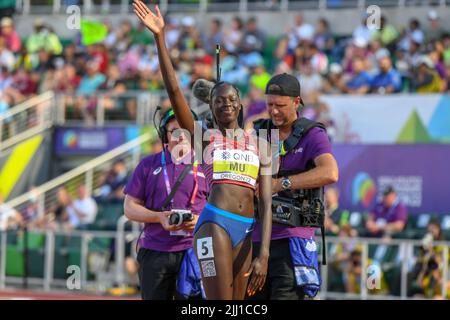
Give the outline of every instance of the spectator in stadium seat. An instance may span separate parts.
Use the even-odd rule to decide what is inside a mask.
[[[432,61],[430,57],[423,55],[418,61],[414,75],[412,78],[412,88],[414,92],[421,93],[439,93],[443,87],[440,76],[435,69]]]
[[[326,73],[328,66],[328,60],[327,56],[323,52],[319,51],[316,45],[315,44],[311,44],[306,47],[306,55],[311,61],[311,65],[314,71],[319,73],[322,74]]]
[[[381,40],[382,44],[387,47],[393,49],[395,46],[395,42],[399,36],[398,32],[394,26],[390,24],[389,25],[387,19],[383,14],[380,19],[380,29],[375,31],[374,35],[373,33],[372,39],[377,39]]]
[[[6,46],[5,38],[4,38],[0,36],[0,68],[4,66],[7,70],[12,71],[14,65],[15,59],[15,58],[13,54]]]
[[[91,95],[95,93],[106,80],[106,76],[99,72],[99,65],[97,61],[92,60],[87,63],[86,69],[86,73],[83,77],[77,89],[77,95]]]
[[[322,92],[330,94],[338,94],[342,93],[345,88],[345,82],[342,65],[333,62],[330,66],[328,74],[325,75],[322,83],[323,85]]]
[[[300,44],[307,44],[313,42],[314,40],[315,31],[314,26],[304,21],[304,16],[301,14],[297,14],[294,19],[295,19],[294,25],[288,32],[289,39],[289,43],[288,47],[292,50]]]
[[[425,34],[426,40],[427,42],[431,42],[431,41],[440,39],[443,35],[445,31],[441,26],[440,23],[440,18],[438,14],[435,10],[430,10],[427,15],[429,23],[429,27],[426,31],[426,36]]]
[[[1,21],[0,25],[1,29],[0,36],[5,38],[6,46],[10,51],[14,53],[18,53],[21,49],[22,44],[20,36],[18,34],[15,30],[14,26],[13,21],[10,17],[4,17]]]
[[[44,216],[39,218],[36,222],[36,226],[39,228],[44,229],[69,231],[73,229],[69,221],[69,217],[73,209],[70,207],[71,201],[72,203],[71,197],[66,187],[63,186],[58,188],[56,195],[56,202]]]
[[[423,32],[420,28],[420,23],[418,19],[414,18],[410,20],[409,24],[409,28],[406,29],[403,33],[403,35],[398,44],[398,46],[400,49],[408,51],[409,50],[410,42],[413,41],[419,45],[423,44],[424,40],[425,37]]]
[[[383,192],[382,201],[377,203],[376,204],[370,213],[366,225],[368,236],[375,237],[389,237],[394,234],[403,231],[406,225],[408,212],[406,207],[398,198],[396,191],[392,186],[388,186]]]
[[[386,94],[398,92],[401,90],[401,78],[400,74],[397,70],[392,67],[392,62],[389,53],[386,49],[381,49],[376,53],[376,57],[378,62],[379,71],[373,78],[371,82],[371,92],[373,93]]]
[[[113,51],[117,55],[125,52],[129,48],[132,41],[132,34],[133,36],[132,30],[133,30],[131,22],[127,20],[122,20],[120,26],[115,30],[111,30],[106,39],[105,38],[105,43],[106,47]]]
[[[339,207],[339,190],[335,187],[330,187],[325,190],[325,209],[326,214],[325,221],[325,229],[334,235],[341,235],[341,230],[345,230],[345,234],[349,236],[353,237],[357,236],[357,231],[352,228],[349,220],[350,216],[350,212]]]
[[[255,52],[262,54],[265,47],[266,41],[266,35],[258,28],[257,21],[256,17],[250,17],[246,24],[246,28],[239,46],[239,51],[243,54],[249,54]]]
[[[321,91],[323,87],[323,81],[321,75],[317,72],[315,72],[311,65],[311,61],[307,61],[304,65],[300,66],[300,71],[297,73],[297,77],[300,83],[302,90],[302,96],[306,103],[315,95]]]
[[[219,18],[215,18],[211,20],[208,32],[203,38],[203,48],[205,49],[207,54],[212,56],[215,54],[216,44],[222,44],[223,42],[222,22]]]
[[[86,185],[80,185],[77,190],[78,198],[73,201],[70,205],[73,210],[70,210],[69,220],[71,224],[74,228],[81,229],[87,229],[88,226],[94,222],[97,214],[97,205],[94,199],[88,195]]]
[[[353,40],[358,39],[364,39],[366,43],[369,43],[372,39],[376,29],[368,29],[367,24],[368,14],[364,12],[361,18],[361,23],[354,30],[352,34]]]
[[[329,28],[329,22],[324,18],[320,18],[317,24],[316,31],[314,37],[314,43],[318,49],[328,55],[330,54],[335,44],[333,36]]]
[[[191,16],[184,16],[181,20],[181,34],[178,40],[177,47],[180,51],[188,56],[195,50],[201,48],[201,39],[200,34],[196,26],[195,19]]]
[[[231,26],[225,30],[224,31],[224,35],[223,40],[225,49],[230,53],[233,54],[237,52],[243,36],[243,23],[241,19],[237,16],[233,17],[231,22]]]
[[[124,196],[122,192],[125,185],[126,185],[128,174],[127,168],[123,160],[117,160],[113,165],[112,169],[107,172],[100,180],[101,187],[97,191],[97,200],[102,201],[106,201],[119,202],[123,201]]]
[[[434,65],[434,68],[437,72],[442,80],[446,79],[445,78],[445,72],[444,51],[445,49],[443,43],[440,41],[436,41],[433,45],[433,51],[429,51],[428,55]]]
[[[267,72],[265,67],[264,65],[264,61],[262,58],[258,61],[257,59],[252,65],[249,65],[250,69],[250,78],[249,80],[250,84],[263,91],[265,90],[265,88],[271,77],[269,73]]]
[[[353,74],[351,78],[345,83],[344,87],[344,91],[350,94],[366,94],[370,89],[371,82],[371,78],[368,72],[364,68],[364,60],[358,56],[353,59],[352,66]]]
[[[15,210],[4,203],[4,197],[2,192],[0,190],[0,231],[5,231],[9,229],[16,228],[19,226],[22,220],[20,213]]]
[[[213,78],[213,66],[214,60],[212,56],[206,55],[202,55],[204,56],[197,57],[194,62],[192,69],[191,80],[190,78],[189,87],[190,89],[194,83],[196,80],[201,79],[212,80]]]
[[[249,95],[243,102],[243,106],[247,106],[244,111],[244,129],[249,129],[253,128],[253,122],[259,119],[268,118],[268,114],[266,102],[264,98],[264,90],[253,85],[250,85]]]
[[[39,207],[38,198],[39,194],[36,187],[32,186],[29,191],[31,194],[29,199],[29,203],[26,207],[21,213],[22,217],[22,221],[23,225],[27,225],[29,229],[31,229],[35,227],[35,225],[39,218]]]
[[[62,53],[63,48],[61,43],[57,35],[47,26],[45,24],[43,20],[39,18],[35,20],[34,24],[35,30],[29,37],[26,42],[26,46],[28,53],[33,53],[37,52],[41,47],[53,54],[58,55]]]
[[[447,88],[447,92],[450,92],[450,65],[449,63],[446,67],[446,76],[445,80]]]

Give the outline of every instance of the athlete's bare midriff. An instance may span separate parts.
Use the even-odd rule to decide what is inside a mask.
[[[229,212],[246,217],[253,218],[254,216],[254,190],[250,188],[237,185],[221,183],[219,184],[213,184],[211,188],[210,194],[208,200],[209,203],[216,207]]]

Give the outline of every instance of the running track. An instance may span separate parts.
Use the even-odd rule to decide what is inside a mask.
[[[96,295],[92,295],[80,293],[64,293],[44,292],[40,292],[20,290],[0,290],[0,300],[141,300],[137,297],[117,297]]]

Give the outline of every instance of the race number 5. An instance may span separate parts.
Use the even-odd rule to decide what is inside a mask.
[[[197,239],[197,255],[199,259],[213,258],[214,257],[213,248],[212,237],[207,237],[203,238]]]

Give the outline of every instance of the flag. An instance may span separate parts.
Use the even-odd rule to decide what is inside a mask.
[[[82,44],[85,46],[102,42],[107,36],[108,33],[106,25],[100,22],[90,21],[83,19],[81,21],[81,26]]]

